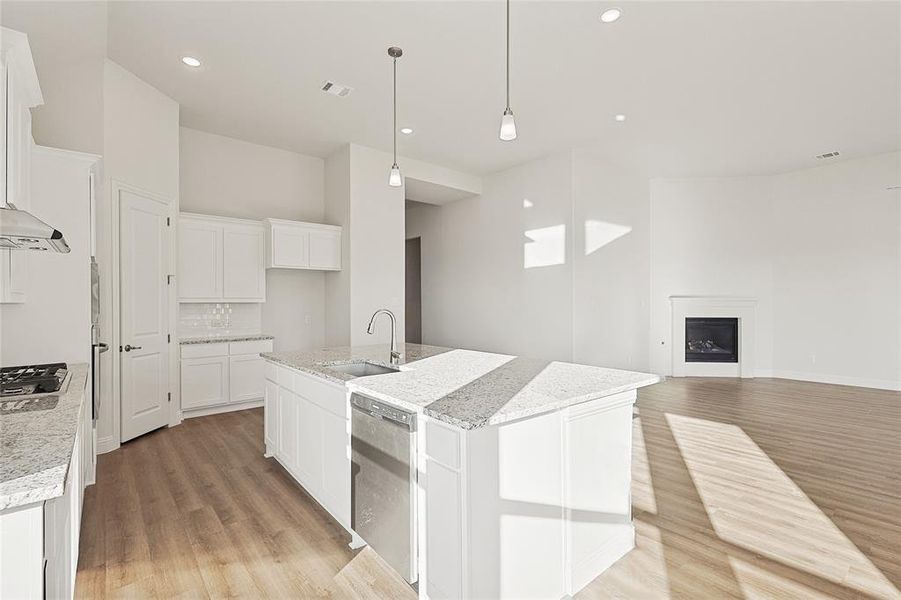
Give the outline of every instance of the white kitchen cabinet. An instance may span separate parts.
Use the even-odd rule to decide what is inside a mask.
[[[276,219],[264,219],[266,231],[266,268],[277,268],[323,270],[341,270],[341,227],[336,226]]]
[[[0,41],[0,111],[3,115],[2,137],[4,142],[0,146],[0,181],[3,187],[5,202],[24,210],[30,209],[30,191],[31,155],[34,145],[31,128],[31,108],[44,104],[27,37],[22,33],[3,28]],[[28,252],[0,249],[0,303],[21,303],[26,301]]]
[[[264,400],[264,439],[267,457],[274,456],[277,451],[279,438],[278,431],[279,418],[278,413],[278,394],[279,388],[277,384],[267,379],[265,383]]]
[[[245,402],[255,400],[264,397],[265,389],[264,360],[257,354],[229,356],[229,386],[231,402]]]
[[[177,281],[179,301],[214,301],[223,299],[223,248],[222,237],[223,233],[221,225],[204,220],[181,216],[179,220],[178,235],[178,262]]]
[[[223,299],[230,301],[265,301],[266,293],[266,285],[264,263],[265,231],[259,224],[250,225],[227,224],[223,229],[223,255],[224,259],[223,278]]]
[[[349,452],[349,408],[346,387],[270,362],[267,366],[266,396],[276,398],[275,402],[266,402],[264,421],[268,427],[277,432],[277,441],[267,434],[266,442],[268,450],[311,495],[343,526],[350,532],[350,488],[351,466]]]
[[[186,213],[179,215],[178,269],[177,278],[179,302],[264,302],[266,297],[265,274],[265,232],[261,222]]]
[[[189,344],[181,346],[181,405],[186,417],[239,408],[247,408],[263,399],[266,393],[265,384],[265,361],[258,354],[272,351],[273,340],[254,340],[229,343]]]
[[[229,401],[229,356],[212,357],[181,359],[181,402],[183,410],[213,406],[225,404]]]

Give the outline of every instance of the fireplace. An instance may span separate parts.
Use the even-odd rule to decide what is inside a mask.
[[[685,362],[732,363],[739,363],[739,337],[738,332],[739,322],[738,318],[726,317],[685,317]]]

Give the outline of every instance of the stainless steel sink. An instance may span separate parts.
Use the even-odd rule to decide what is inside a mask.
[[[387,367],[368,362],[353,362],[333,365],[329,365],[328,369],[349,375],[353,377],[360,377],[385,374],[398,372],[400,369]]]

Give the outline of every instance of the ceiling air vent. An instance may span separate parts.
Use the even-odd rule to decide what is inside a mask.
[[[815,158],[819,160],[827,159],[836,158],[840,156],[840,152],[838,151],[831,151],[833,152],[828,152],[823,154],[817,155]]]
[[[343,97],[348,95],[354,90],[351,87],[331,81],[325,81],[321,88],[322,91],[336,96]]]

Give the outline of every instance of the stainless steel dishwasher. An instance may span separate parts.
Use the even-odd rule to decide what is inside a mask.
[[[352,508],[352,528],[375,552],[411,584],[418,579],[416,508],[416,435],[417,425],[415,413],[355,393],[351,395],[352,417]]]

